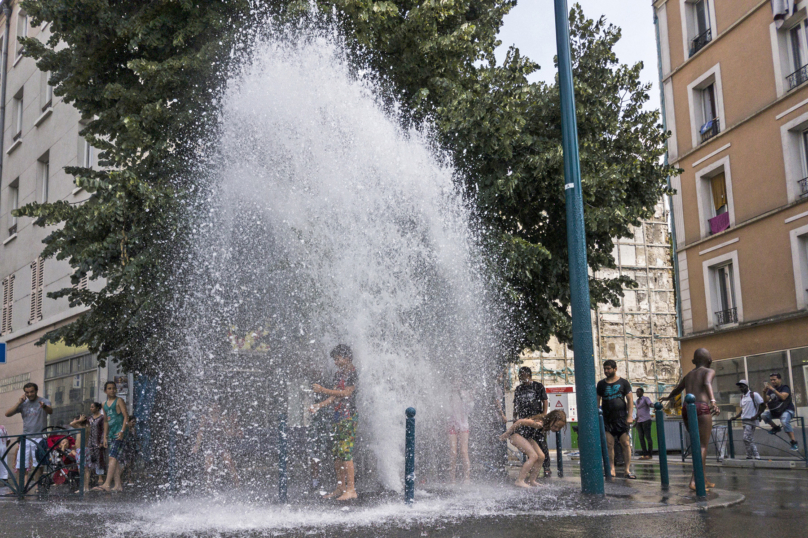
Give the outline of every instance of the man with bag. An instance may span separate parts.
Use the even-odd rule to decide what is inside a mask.
[[[753,439],[755,430],[758,425],[758,422],[766,407],[763,399],[760,394],[750,390],[746,379],[742,379],[736,383],[743,395],[740,402],[740,412],[730,420],[736,420],[741,419],[743,426],[743,440],[747,454],[746,459],[761,459]]]

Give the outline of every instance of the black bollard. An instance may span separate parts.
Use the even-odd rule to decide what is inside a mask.
[[[669,489],[669,475],[666,444],[663,407],[662,403],[658,402],[654,404],[657,429],[657,433],[659,456],[660,466],[661,484],[663,489]]]
[[[560,431],[555,433],[556,437],[556,448],[557,468],[557,472],[559,477],[563,477],[563,465],[562,442],[562,435]]]
[[[600,436],[601,442],[602,456],[604,472],[607,481],[612,479],[611,472],[610,458],[607,444],[603,414],[602,409],[599,409]],[[579,447],[581,443],[581,440],[579,436]]]
[[[415,470],[414,472],[415,454],[415,417],[416,411],[413,407],[409,407],[406,411],[405,454],[405,503],[410,504],[413,502],[414,496]]]

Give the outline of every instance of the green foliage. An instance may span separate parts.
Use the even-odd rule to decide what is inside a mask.
[[[27,0],[23,3],[35,24],[51,21],[51,41],[25,40],[26,54],[36,58],[40,69],[53,72],[54,90],[89,119],[81,133],[100,151],[102,170],[68,169],[92,196],[85,204],[32,204],[19,211],[42,225],[57,225],[47,239],[44,255],[71,260],[74,283],[87,274],[106,283],[100,292],[69,288],[50,295],[91,307],[76,322],[48,333],[44,339],[89,345],[102,359],[112,356],[127,368],[149,369],[163,361],[155,335],[171,320],[169,290],[177,290],[173,262],[188,236],[183,216],[199,195],[191,181],[216,133],[217,103],[231,66],[251,29],[260,28],[269,12],[279,21],[304,19],[310,4],[301,0]],[[506,352],[513,358],[525,347],[541,348],[553,334],[569,341],[570,320],[558,86],[526,81],[537,66],[513,49],[502,66],[495,63],[496,34],[515,0],[317,0],[321,12],[334,14],[357,61],[371,67],[411,120],[435,124],[437,142],[449,151],[458,169],[458,180],[480,211],[496,271],[503,283],[513,335]],[[593,270],[614,267],[613,238],[628,235],[629,226],[650,215],[664,190],[665,177],[676,171],[660,164],[666,135],[658,124],[658,113],[642,110],[649,88],[639,81],[640,65],[620,66],[612,50],[621,33],[601,20],[587,20],[576,6],[570,16],[589,261]],[[617,301],[626,280],[590,281],[593,303]]]

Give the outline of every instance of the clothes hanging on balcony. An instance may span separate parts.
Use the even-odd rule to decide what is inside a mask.
[[[725,212],[713,218],[708,220],[710,227],[711,234],[716,234],[729,228],[730,224],[729,213]]]
[[[700,131],[700,133],[702,136],[709,132],[713,127],[716,121],[717,120],[713,119],[707,122],[701,126]]]
[[[771,4],[773,19],[778,29],[782,26],[787,18],[794,14],[795,10],[795,0],[771,0]]]

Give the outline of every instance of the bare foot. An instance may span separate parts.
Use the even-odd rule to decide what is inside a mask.
[[[705,480],[705,483],[706,487],[711,488],[715,488],[715,484]]]
[[[123,492],[123,488],[121,487],[117,487],[119,488],[112,488],[111,491],[115,493],[119,493]]]
[[[337,498],[338,501],[346,501],[354,499],[357,499],[358,495],[355,489],[350,489],[352,490],[347,490],[343,495]]]
[[[695,483],[691,482],[689,486],[689,487],[692,491],[696,491],[696,488]],[[708,492],[711,490],[709,489],[711,488],[707,487],[704,489]]]
[[[100,491],[109,492],[111,491],[109,487],[105,485],[101,485],[92,489],[91,491]]]
[[[614,468],[612,468],[610,472],[610,474],[612,477],[616,477],[616,473]]]
[[[529,486],[534,487],[538,487],[539,485],[538,481],[534,480],[532,480],[527,482]]]
[[[333,498],[342,496],[345,492],[341,489],[338,488],[332,492],[323,496],[323,498],[327,499],[331,499]]]
[[[530,489],[532,486],[527,483],[523,481],[518,480],[514,482],[514,485],[521,488],[525,488]]]

